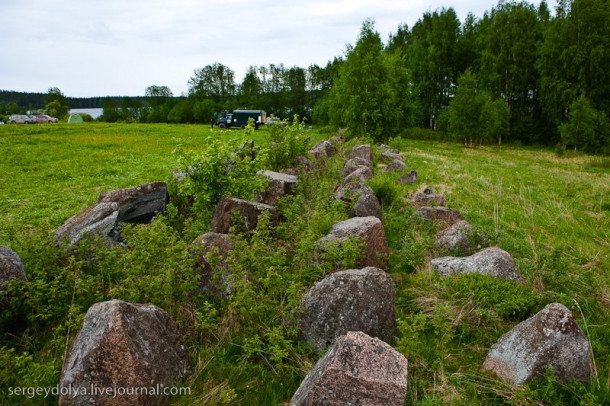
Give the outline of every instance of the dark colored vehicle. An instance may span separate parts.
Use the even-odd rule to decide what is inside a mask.
[[[266,122],[266,112],[263,110],[238,109],[230,113],[225,112],[221,113],[220,118],[217,119],[215,124],[220,128],[230,128],[234,127],[245,128],[250,118],[254,120],[255,129]]]
[[[26,115],[18,114],[14,114],[9,117],[9,122],[12,124],[33,124],[36,122]]]
[[[32,120],[33,120],[37,123],[57,123],[58,119],[45,114],[35,114],[30,116]]]

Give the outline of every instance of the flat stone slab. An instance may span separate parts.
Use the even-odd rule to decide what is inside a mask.
[[[233,213],[238,212],[240,217],[244,220],[248,230],[254,230],[258,223],[258,219],[261,214],[267,210],[270,214],[271,224],[275,226],[278,224],[277,211],[275,207],[262,203],[227,197],[223,197],[217,207],[212,219],[211,228],[214,233],[227,234],[233,225]]]
[[[547,368],[552,367],[559,381],[579,380],[584,381],[589,380],[591,368],[589,364],[590,346],[587,339],[573,317],[572,313],[563,304],[553,303],[548,305],[534,316],[519,324],[501,337],[491,348],[482,367],[515,385],[522,385],[532,378],[541,375]]]
[[[407,359],[387,344],[379,339],[370,337],[363,332],[350,332],[338,338],[335,343],[308,374],[294,395],[290,404],[294,406],[325,405],[359,405],[382,406],[404,406],[406,397],[408,364]]]
[[[364,159],[370,161],[372,161],[372,150],[370,145],[368,144],[364,144],[362,145],[358,145],[353,147],[350,152],[348,157],[351,159],[355,158],[359,158]]]
[[[501,279],[508,279],[516,282],[520,282],[520,275],[513,259],[507,252],[497,247],[490,247],[484,249],[473,255],[466,257],[456,257],[448,256],[432,259],[430,262],[431,269],[437,271],[441,277],[451,276],[457,274],[465,274],[478,273],[495,277]]]
[[[358,238],[363,244],[362,250],[363,250],[359,263],[360,266],[365,267],[370,266],[384,268],[387,264],[388,257],[389,253],[383,225],[380,219],[372,216],[366,217],[356,217],[343,221],[335,223],[332,228],[330,234],[324,237],[318,241],[318,245],[323,248],[327,244],[340,244],[346,241],[350,238]]]
[[[113,242],[120,242],[120,237],[117,226],[122,223],[149,223],[155,215],[163,211],[169,201],[169,196],[166,182],[151,182],[134,188],[118,189],[101,194],[97,202],[92,204],[88,207],[66,221],[56,232],[55,239],[57,243],[68,242],[71,247],[79,242],[87,233],[95,233]]]
[[[277,205],[279,199],[284,196],[293,194],[299,177],[293,175],[266,170],[264,171],[259,171],[257,175],[266,178],[270,181],[264,191],[257,196],[257,200],[262,203],[273,206]]]
[[[184,346],[180,344],[180,335],[175,325],[166,311],[150,304],[134,304],[118,300],[96,303],[88,309],[81,330],[77,335],[63,366],[60,387],[66,388],[71,387],[71,393],[62,394],[59,399],[59,406],[92,404],[99,405],[147,405],[168,403],[168,399],[154,394],[131,391],[121,396],[103,393],[91,393],[91,387],[106,388],[110,387],[125,388],[154,387],[161,385],[168,387],[190,374],[191,367]]]
[[[396,330],[396,324],[394,304],[395,300],[395,289],[394,282],[385,271],[372,267],[336,272],[327,276],[312,287],[300,304],[298,312],[301,317],[299,325],[302,340],[313,345],[316,349],[320,350],[332,344],[337,337],[352,331],[361,331],[373,337],[377,337],[386,342],[393,343]]]

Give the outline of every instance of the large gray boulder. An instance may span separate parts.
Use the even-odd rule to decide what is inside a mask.
[[[334,146],[330,142],[325,140],[315,145],[309,152],[309,153],[314,159],[318,159],[327,158],[333,155],[335,150]]]
[[[230,252],[234,250],[235,246],[227,234],[209,232],[201,235],[194,240],[189,250],[196,258],[197,271],[201,274],[200,286],[202,291],[216,298],[226,298],[232,291],[232,287],[230,283],[230,270],[228,265],[225,261]],[[223,272],[218,275],[218,271]]]
[[[266,170],[264,171],[259,171],[258,175],[267,179],[269,182],[264,191],[257,196],[257,200],[262,203],[273,206],[277,205],[279,198],[293,194],[298,180],[297,176],[294,176],[289,174],[276,172]]]
[[[488,244],[488,240],[480,231],[465,220],[461,220],[449,227],[439,232],[436,236],[436,241],[439,246],[445,249],[453,252],[457,252],[461,255],[469,255],[487,246]]]
[[[485,369],[491,371],[515,385],[522,385],[532,378],[541,374],[548,368],[552,367],[559,381],[579,380],[584,381],[589,379],[591,369],[589,364],[590,348],[589,342],[574,319],[572,313],[563,304],[553,303],[548,305],[534,316],[519,324],[499,339],[497,343],[492,346],[483,365]]]
[[[412,185],[417,184],[418,179],[418,175],[416,170],[413,170],[405,174],[400,178],[399,179],[399,183],[404,184],[408,184]]]
[[[336,272],[327,276],[312,287],[300,304],[298,311],[301,317],[299,324],[301,339],[319,350],[331,345],[338,336],[343,335],[350,331],[361,331],[373,337],[377,337],[386,342],[393,343],[396,330],[396,325],[394,305],[395,297],[395,289],[394,282],[385,271],[372,267],[358,269]]]
[[[58,405],[139,405],[166,404],[168,399],[154,394],[131,391],[114,397],[112,393],[91,393],[91,388],[147,388],[161,386],[166,387],[171,386],[189,374],[191,369],[184,346],[180,344],[180,334],[167,312],[151,304],[133,304],[118,300],[96,303],[88,309],[82,328],[76,338],[64,363],[60,384],[60,388],[71,388],[70,393],[61,394]]]
[[[357,200],[360,195],[370,194],[374,195],[373,189],[367,185],[363,183],[355,182],[348,182],[342,184],[335,190],[334,195],[335,200],[341,200],[347,202],[351,202]]]
[[[402,160],[394,159],[385,167],[384,171],[387,172],[405,170],[407,167],[405,163]]]
[[[365,166],[361,166],[345,177],[344,182],[352,182],[363,183],[374,177],[373,172],[369,167]]]
[[[364,217],[373,216],[381,219],[381,209],[380,204],[378,198],[374,194],[368,193],[362,193],[358,198],[352,209],[351,213],[351,217]]]
[[[6,291],[8,283],[12,280],[19,280],[26,281],[27,279],[22,261],[17,253],[7,247],[0,246],[0,306],[2,306],[6,298]]]
[[[348,157],[351,159],[355,158],[359,158],[364,159],[370,161],[372,161],[372,153],[371,146],[367,144],[363,144],[365,145],[358,145],[353,147],[350,152]]]
[[[291,400],[291,406],[332,405],[403,406],[406,402],[408,362],[406,358],[384,342],[360,332],[350,332],[338,338],[335,343],[317,363],[305,378]]]
[[[450,276],[457,274],[465,274],[478,273],[495,277],[501,279],[507,279],[520,282],[520,275],[513,259],[507,252],[497,247],[490,247],[484,249],[473,255],[466,257],[456,257],[448,256],[432,259],[430,262],[431,269],[437,271],[441,277]]]
[[[294,165],[295,169],[299,170],[303,172],[308,172],[314,169],[314,166],[312,162],[307,158],[303,156],[298,156],[295,158]]]
[[[402,154],[398,152],[388,151],[386,151],[381,154],[380,159],[383,162],[389,163],[393,161],[393,160],[397,160],[404,161],[404,158]]]
[[[55,239],[57,243],[67,242],[71,246],[77,243],[88,233],[96,233],[112,242],[121,242],[118,227],[122,223],[149,223],[155,215],[163,211],[169,201],[169,196],[166,182],[151,182],[134,188],[118,189],[101,194],[97,201],[66,221],[56,232]]]
[[[384,269],[387,264],[389,252],[383,225],[380,219],[372,216],[366,217],[356,217],[335,223],[332,228],[330,234],[324,237],[318,241],[318,246],[323,249],[328,244],[341,244],[352,238],[358,239],[362,244],[362,252],[359,261],[359,266],[365,267],[372,266]]]
[[[437,207],[421,207],[417,209],[416,214],[421,217],[427,220],[435,222],[445,227],[449,227],[459,221],[464,220],[460,213],[456,210],[441,206]]]
[[[235,198],[223,197],[219,203],[216,209],[211,222],[211,230],[216,233],[227,234],[233,225],[233,213],[237,212],[239,216],[243,219],[248,230],[254,230],[258,223],[258,219],[261,214],[266,211],[270,213],[271,225],[277,226],[278,222],[276,207],[262,203],[253,202]]]
[[[371,161],[367,159],[356,157],[358,158],[352,158],[348,160],[344,166],[343,171],[344,175],[348,175],[363,166],[368,167],[373,173],[373,166]]]

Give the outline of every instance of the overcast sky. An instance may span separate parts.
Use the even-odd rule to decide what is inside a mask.
[[[195,69],[216,62],[224,63],[236,72],[236,78],[239,82],[248,66],[284,63],[288,67],[296,65],[306,67],[313,63],[323,65],[334,57],[343,54],[348,43],[355,44],[363,20],[373,18],[384,42],[401,22],[412,26],[424,13],[443,7],[453,7],[462,21],[469,11],[480,17],[498,2],[490,0],[346,0],[324,1],[319,0],[281,1],[259,0],[34,0],[0,0],[0,89],[45,93],[50,86],[58,86],[67,96],[80,97],[115,95],[142,96],[148,85],[167,85],[176,96],[188,90],[187,82]]]

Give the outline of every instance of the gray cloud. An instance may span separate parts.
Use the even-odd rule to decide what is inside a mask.
[[[377,28],[385,40],[402,22],[412,26],[424,13],[441,7],[444,2],[416,0],[405,2],[390,0],[285,1],[280,3],[267,0],[177,0],[170,2],[159,0],[97,0],[89,1],[63,0],[52,2],[36,0],[2,0],[3,22],[0,26],[0,89],[44,92],[49,86],[57,86],[69,96],[124,95],[142,95],[146,87],[153,84],[169,86],[176,95],[186,91],[188,80],[194,69],[216,62],[221,62],[235,70],[239,80],[248,66],[283,63],[287,66],[307,66],[312,63],[322,65],[334,57],[343,54],[347,43],[355,43],[362,21],[369,17],[375,19]],[[480,16],[495,4],[492,0],[484,4],[470,0],[454,0],[452,5],[462,20],[469,10]]]

